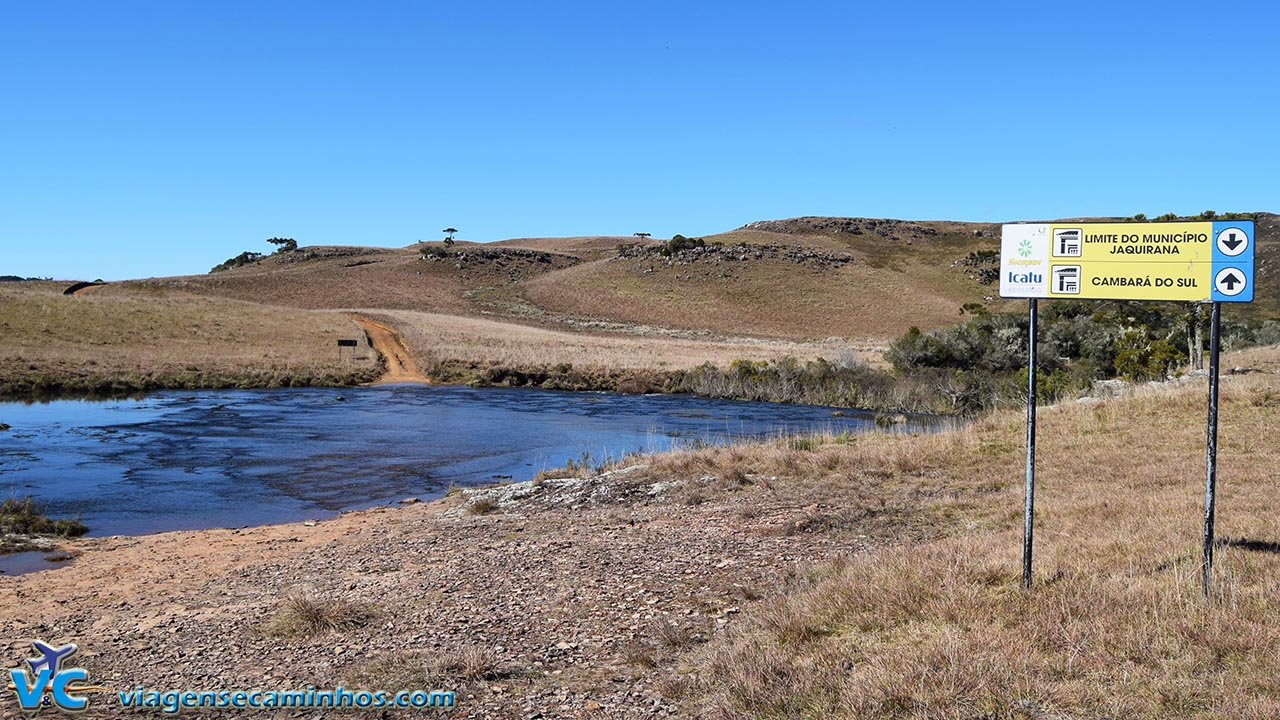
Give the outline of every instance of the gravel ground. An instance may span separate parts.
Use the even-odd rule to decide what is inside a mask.
[[[458,694],[452,710],[260,710],[255,717],[419,717],[436,712],[466,718],[686,718],[664,680],[685,654],[775,591],[796,567],[861,549],[853,542],[783,529],[816,507],[795,507],[757,487],[690,497],[680,484],[652,481],[642,466],[586,480],[547,480],[458,493],[444,500],[371,509],[316,523],[82,540],[66,546],[80,555],[66,567],[0,580],[0,623],[6,668],[33,654],[29,641],[76,642],[81,649],[71,665],[89,670],[91,683],[116,690],[292,690],[344,688],[453,690]],[[87,717],[156,716],[159,710],[123,710],[112,694],[96,694]],[[300,608],[316,608],[337,627],[308,632]],[[182,716],[239,717],[246,711],[183,709]],[[10,695],[0,707],[3,717],[21,717]]]

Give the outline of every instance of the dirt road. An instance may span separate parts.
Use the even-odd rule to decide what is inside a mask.
[[[95,291],[100,288],[105,286],[106,283],[98,282],[81,282],[72,285],[64,291],[63,295],[85,295]]]
[[[408,350],[399,332],[388,325],[354,314],[348,316],[365,330],[373,347],[383,359],[386,370],[383,376],[371,384],[408,383],[417,383],[430,384],[429,380],[416,364]]]

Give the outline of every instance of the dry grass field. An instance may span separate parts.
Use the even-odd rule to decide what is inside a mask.
[[[690,368],[708,361],[722,366],[738,358],[764,360],[786,356],[805,359],[817,357],[851,357],[868,364],[883,363],[879,347],[838,342],[806,343],[748,338],[726,338],[718,340],[700,340],[677,337],[654,337],[635,334],[565,331],[481,318],[397,310],[381,311],[367,310],[362,314],[384,321],[398,329],[421,366],[428,367],[443,362],[473,362],[490,365],[530,366],[567,364],[595,368],[676,370]]]
[[[528,280],[523,290],[527,300],[540,307],[577,317],[594,316],[622,322],[801,340],[843,337],[883,343],[915,325],[931,329],[957,322],[959,306],[993,294],[951,266],[984,238],[954,236],[954,242],[896,239],[878,237],[843,242],[829,237],[743,230],[705,238],[706,242],[744,248],[740,252],[690,258],[610,257]],[[755,247],[787,249],[756,258]],[[984,246],[994,246],[994,240],[987,237]]]
[[[1136,390],[1126,398],[1045,408],[1040,419],[1034,588],[1020,589],[1024,414],[1000,412],[963,429],[933,436],[857,436],[673,454],[656,462],[652,472],[680,477],[769,478],[767,491],[809,511],[795,529],[888,543],[796,574],[783,594],[760,601],[734,628],[676,662],[666,683],[695,716],[713,718],[1273,718],[1280,714],[1280,529],[1275,517],[1280,450],[1271,436],[1280,414],[1280,377],[1270,373],[1227,378],[1222,389],[1216,576],[1208,602],[1200,592],[1200,543],[1203,513],[1206,392],[1204,382]],[[1280,351],[1273,347],[1225,362],[1277,363]]]
[[[465,287],[460,276],[441,266],[421,262],[411,249],[352,247],[308,247],[294,253],[270,255],[256,263],[217,273],[135,281],[128,284],[171,289],[191,293],[276,305],[315,309],[371,307],[410,309],[432,309],[442,312],[465,312],[470,306],[464,297]]]
[[[746,248],[740,253],[665,258],[656,254],[661,241],[627,237],[521,238],[483,245],[461,242],[446,250],[438,242],[401,248],[309,247],[268,256],[255,263],[209,275],[154,279],[140,282],[201,294],[297,307],[402,310],[503,319],[558,329],[603,329],[661,336],[675,332],[809,342],[841,337],[857,344],[883,344],[913,325],[931,329],[956,322],[960,306],[994,294],[994,287],[980,285],[954,264],[973,250],[996,248],[991,226],[959,223],[900,223],[851,232],[781,220],[765,230],[746,228],[705,238],[705,242]],[[627,256],[619,248],[634,244],[649,251]],[[429,260],[421,258],[422,248],[433,248],[443,256]]]
[[[336,339],[364,337],[357,326],[339,313],[264,306],[247,302],[204,297],[163,289],[108,285],[86,295],[64,296],[65,282],[0,283],[0,335],[5,339],[0,354],[0,376],[4,393],[11,395],[62,391],[101,392],[170,387],[250,386],[351,383],[371,379],[376,374],[376,359],[365,347],[360,362],[337,362]]]

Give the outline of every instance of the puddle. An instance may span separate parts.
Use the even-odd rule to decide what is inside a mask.
[[[33,572],[61,567],[70,561],[70,557],[52,562],[46,559],[51,553],[47,551],[26,551],[16,553],[0,554],[0,575],[5,576],[21,575]]]

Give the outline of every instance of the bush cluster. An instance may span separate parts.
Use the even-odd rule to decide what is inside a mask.
[[[44,508],[28,495],[24,499],[7,498],[0,505],[0,535],[18,535],[64,537],[78,537],[85,534],[88,528],[77,520],[53,520],[46,515]]]
[[[688,238],[677,233],[671,240],[667,241],[660,246],[659,251],[663,256],[669,256],[683,250],[687,250],[701,248],[706,245],[705,241],[701,238]]]
[[[725,370],[708,362],[681,373],[677,385],[682,391],[704,396],[759,401],[796,403],[850,407],[867,407],[878,404],[872,399],[883,397],[895,382],[889,373],[874,370],[858,364],[838,365],[823,358],[803,362],[790,356],[777,359],[756,361],[737,358]]]
[[[1200,304],[1064,301],[1047,302],[1041,312],[1037,357],[1038,379],[1037,393],[1048,403],[1084,389],[1094,380],[1118,378],[1134,381],[1162,380],[1178,373],[1197,353],[1196,342],[1206,343],[1208,310]],[[892,343],[885,357],[903,375],[950,372],[961,396],[958,405],[970,409],[989,407],[1023,392],[1027,371],[1028,317],[1020,314],[977,314],[961,325],[926,333],[914,327]],[[1223,320],[1222,347],[1226,350],[1280,341],[1280,320],[1257,322]]]
[[[245,251],[213,267],[209,273],[215,273],[249,264],[257,261],[264,257],[262,253],[249,251]]]

